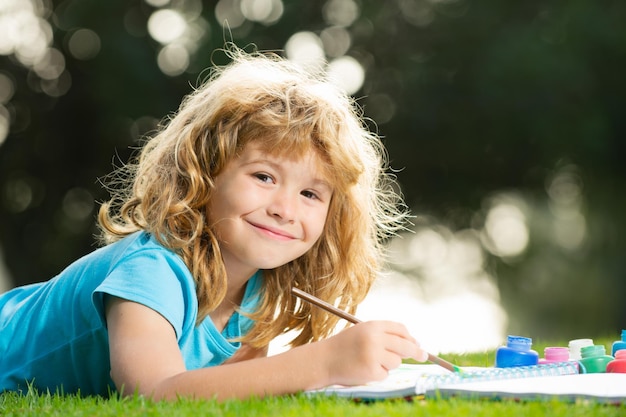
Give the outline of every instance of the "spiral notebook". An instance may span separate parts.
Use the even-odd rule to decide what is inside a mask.
[[[403,398],[423,395],[427,396],[458,395],[470,393],[474,384],[480,384],[480,393],[487,397],[491,392],[503,395],[500,389],[501,381],[513,381],[513,386],[508,388],[532,388],[537,379],[542,379],[547,377],[560,378],[564,376],[578,375],[579,370],[577,361],[567,362],[507,368],[463,367],[462,373],[452,373],[436,365],[422,365],[404,364],[391,372],[385,380],[358,386],[332,386],[319,390],[309,391],[310,394],[319,393],[349,398],[370,400],[390,398]]]
[[[557,400],[566,402],[587,401],[619,405],[626,404],[626,374],[620,373],[592,373],[555,376],[532,377],[521,379],[514,379],[495,381],[484,381],[446,385],[439,388],[435,391],[426,391],[426,397],[449,398],[447,397],[478,398],[496,400],[510,399],[531,401],[544,400]]]

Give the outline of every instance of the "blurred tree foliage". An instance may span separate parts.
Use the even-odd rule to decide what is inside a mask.
[[[10,134],[0,146],[0,246],[16,285],[48,279],[77,257],[94,250],[94,217],[98,201],[108,198],[98,181],[128,157],[142,135],[154,128],[155,122],[174,110],[211,63],[212,52],[231,39],[240,47],[252,43],[262,50],[281,50],[292,34],[304,30],[318,33],[332,25],[323,13],[331,6],[358,5],[358,18],[346,28],[352,37],[349,51],[366,69],[365,83],[356,96],[386,142],[393,167],[401,169],[398,176],[409,204],[416,213],[429,215],[457,230],[477,226],[489,197],[498,192],[514,190],[539,214],[529,218],[530,242],[528,249],[516,258],[490,257],[489,266],[497,277],[503,303],[511,317],[511,330],[544,337],[558,334],[559,338],[613,334],[626,325],[626,308],[622,298],[626,292],[625,213],[626,99],[626,3],[619,1],[572,0],[568,2],[463,0],[327,1],[284,1],[283,15],[274,25],[249,22],[225,32],[214,16],[215,3],[205,2],[201,14],[209,25],[185,73],[167,77],[157,66],[158,43],[147,34],[147,20],[156,7],[139,0],[55,0],[47,2],[55,47],[63,52],[72,87],[62,96],[52,97],[33,87],[36,76],[11,56],[0,56],[0,72],[12,79],[16,89],[8,105],[11,116]],[[549,181],[564,167],[575,167],[587,232],[583,244],[567,249],[551,240]],[[68,52],[69,35],[77,28],[87,28],[98,34],[102,45],[98,54],[90,60],[74,59]],[[181,7],[193,2],[171,1]],[[19,202],[27,191],[27,202]]]

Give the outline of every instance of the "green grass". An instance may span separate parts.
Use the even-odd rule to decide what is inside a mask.
[[[23,395],[8,393],[0,395],[0,416],[106,416],[143,417],[169,415],[186,417],[215,416],[219,417],[292,416],[296,417],[319,416],[348,416],[353,417],[368,416],[473,416],[499,417],[507,415],[536,417],[541,416],[619,416],[626,415],[626,406],[603,405],[587,401],[574,403],[554,401],[528,401],[520,402],[508,400],[502,401],[462,399],[434,399],[409,401],[395,400],[361,403],[343,399],[326,397],[310,397],[299,395],[240,401],[228,401],[223,403],[207,400],[190,400],[182,399],[172,402],[156,402],[139,397],[106,399],[95,397],[84,397],[30,393]],[[495,355],[494,351],[476,354],[458,355],[443,355],[446,359],[463,366],[492,366]],[[547,343],[536,343],[534,348],[541,353]],[[612,340],[597,340],[609,348]]]
[[[450,399],[446,400],[408,401],[392,400],[365,404],[334,398],[309,398],[301,395],[288,397],[278,397],[259,400],[233,401],[225,402],[181,400],[173,402],[154,402],[139,398],[105,400],[96,398],[61,397],[52,395],[34,396],[18,396],[5,393],[0,401],[0,413],[4,416],[105,416],[141,417],[171,415],[184,417],[217,416],[249,417],[260,416],[278,417],[283,416],[305,417],[312,416],[348,416],[352,417],[371,416],[478,416],[498,417],[509,415],[534,417],[543,415],[568,417],[581,416],[623,416],[626,408],[588,403],[575,404],[559,402],[523,402]]]

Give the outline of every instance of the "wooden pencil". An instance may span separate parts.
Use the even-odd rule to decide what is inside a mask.
[[[323,309],[353,324],[361,323],[361,320],[353,315],[338,308],[331,304],[293,286],[292,290],[292,294],[303,300]],[[428,353],[428,360],[452,372],[461,372],[461,368],[435,355]]]

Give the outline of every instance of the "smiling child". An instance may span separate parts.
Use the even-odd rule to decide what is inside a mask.
[[[383,321],[364,322],[333,335],[338,318],[291,297],[290,289],[295,286],[352,313],[364,298],[382,266],[383,240],[401,228],[407,214],[386,168],[385,152],[379,138],[367,129],[356,103],[320,74],[312,74],[275,55],[240,51],[233,47],[227,51],[233,62],[213,69],[212,76],[185,98],[180,107],[144,145],[139,155],[113,176],[114,185],[123,180],[127,187],[113,188],[111,199],[102,205],[98,218],[103,246],[75,262],[49,281],[14,289],[0,296],[0,390],[26,391],[29,385],[39,390],[107,396],[111,392],[172,399],[182,396],[225,399],[284,394],[336,384],[358,384],[383,378],[406,357],[424,361],[427,355],[401,324]],[[291,330],[299,331],[289,351],[267,357],[267,347],[273,338]]]

